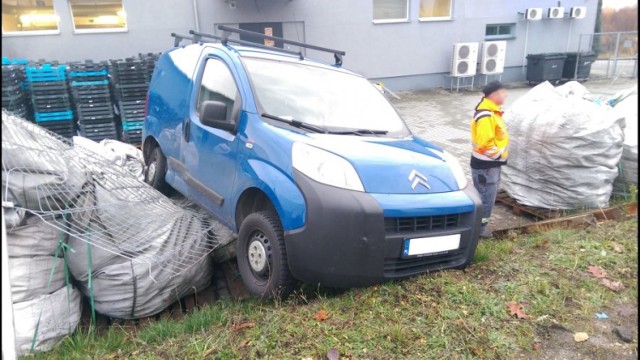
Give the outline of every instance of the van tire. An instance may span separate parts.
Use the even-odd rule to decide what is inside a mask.
[[[256,297],[263,300],[280,299],[289,294],[293,289],[295,281],[289,269],[282,226],[278,216],[272,211],[260,211],[247,216],[241,224],[237,242],[237,257],[238,267],[244,283],[250,292]],[[250,262],[250,258],[255,259]]]
[[[167,160],[159,146],[156,146],[152,151],[149,157],[147,166],[145,172],[145,182],[147,183],[157,190],[166,195],[170,193],[171,189],[170,185],[166,183],[165,178],[167,170]]]

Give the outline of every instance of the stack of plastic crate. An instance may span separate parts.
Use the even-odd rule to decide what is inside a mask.
[[[12,113],[17,116],[27,119],[32,120],[32,117],[29,104],[29,96],[26,88],[25,87],[24,67],[19,65],[10,64],[6,64],[3,57],[2,74],[2,108]]]
[[[104,139],[117,139],[117,132],[113,107],[109,85],[108,64],[106,62],[96,63],[89,60],[82,63],[73,63],[69,64],[69,77],[72,96],[78,121],[78,127],[81,135],[96,141],[100,141]]]
[[[29,88],[31,92],[31,101],[33,108],[35,122],[39,125],[48,129],[65,137],[71,137],[75,135],[74,116],[71,104],[71,100],[68,89],[66,73],[66,65],[54,65],[46,63],[39,65],[29,65],[25,67],[26,76]]]
[[[147,71],[147,75],[149,80],[149,82],[151,78],[155,67],[155,65],[160,55],[159,53],[149,53],[145,54],[139,54],[139,58],[145,62],[145,64]]]
[[[146,97],[148,89],[148,71],[146,67],[146,62],[140,59],[129,58],[122,60],[111,60],[111,73],[114,79],[116,100],[122,125],[122,140],[132,144],[141,144],[142,129],[145,113]]]

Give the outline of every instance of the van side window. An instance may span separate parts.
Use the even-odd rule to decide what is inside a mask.
[[[236,99],[238,99],[238,89],[232,74],[227,65],[217,59],[207,59],[201,81],[198,98],[196,105],[196,110],[200,115],[203,102],[208,101],[217,101],[224,102],[227,106],[227,119],[233,121],[232,116],[234,112]]]

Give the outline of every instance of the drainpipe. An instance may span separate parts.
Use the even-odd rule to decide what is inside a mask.
[[[573,19],[569,19],[569,30],[567,38],[566,51],[567,52],[569,52],[570,47],[570,43],[572,32]]]
[[[198,11],[197,0],[192,0],[193,11],[194,19],[195,31],[199,32],[200,30],[199,22]]]
[[[527,63],[527,53],[528,41],[529,29],[529,25],[530,21],[529,20],[525,20],[526,22],[525,38],[524,47],[523,62],[522,67],[522,71],[524,74]]]

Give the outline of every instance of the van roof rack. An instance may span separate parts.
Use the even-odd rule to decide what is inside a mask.
[[[216,40],[222,42],[223,38],[220,36],[190,30],[189,34],[193,36],[186,35],[182,35],[174,33],[171,33],[171,36],[175,38],[174,43],[174,47],[177,47],[184,40],[188,40],[194,43],[202,43],[203,38]],[[227,39],[227,42],[231,42],[236,44],[277,51],[298,56],[302,60],[304,60],[303,54],[299,52],[267,46],[247,41],[232,39]]]
[[[235,39],[231,39],[230,35],[234,33],[258,39],[278,41],[284,44],[288,44],[304,48],[331,53],[334,55],[335,65],[339,67],[343,64],[343,56],[346,55],[346,52],[304,43],[296,41],[235,28],[219,24],[218,29],[224,32],[221,36],[199,32],[192,30],[189,31],[190,36],[173,33],[170,35],[175,38],[174,45],[177,48],[182,40],[190,40],[194,43],[201,43],[204,38],[209,39],[218,40],[224,45],[231,43],[274,51],[298,56],[303,61],[304,55],[299,51],[295,51],[263,45],[249,41]]]
[[[189,40],[194,43],[197,41],[194,41],[194,37],[190,36],[177,34],[175,33],[171,33],[171,36],[174,37],[174,47],[178,47],[180,44],[182,40]]]
[[[258,48],[280,52],[298,56],[303,61],[304,57],[302,53],[298,51],[295,51],[273,47],[268,46],[248,41],[236,39],[229,39],[222,36],[193,31],[192,29],[188,32],[195,38],[194,42],[201,42],[201,38],[207,38],[217,40],[221,42],[225,46],[229,43],[234,43],[240,45],[248,46]]]

